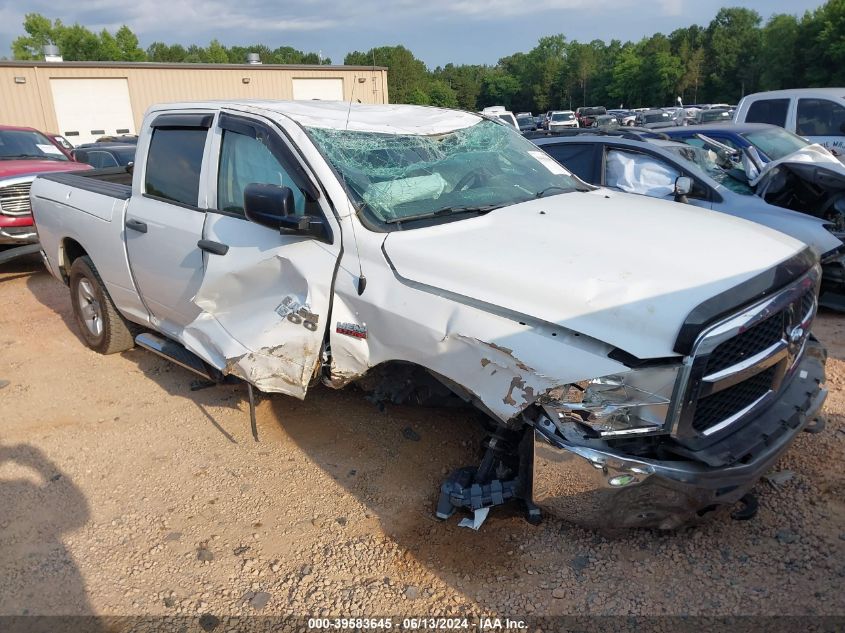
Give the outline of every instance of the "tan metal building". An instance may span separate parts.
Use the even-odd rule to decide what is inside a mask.
[[[92,141],[104,135],[135,134],[139,128],[145,111],[152,104],[175,101],[220,99],[339,100],[381,104],[388,103],[387,69],[383,67],[242,64],[177,64],[110,62],[0,62],[0,124],[30,126],[46,132],[63,134],[74,145]]]

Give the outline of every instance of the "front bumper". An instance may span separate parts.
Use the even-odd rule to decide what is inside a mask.
[[[29,226],[0,226],[0,245],[19,245],[32,244],[38,242],[37,234],[34,226],[30,224]]]
[[[549,513],[590,528],[627,528],[636,527],[672,529],[694,521],[716,506],[735,504],[778,459],[805,425],[817,416],[827,396],[824,386],[824,351],[815,343],[798,366],[790,385],[782,393],[779,399],[757,419],[752,420],[708,450],[730,451],[737,459],[729,466],[711,468],[698,461],[677,461],[645,459],[610,450],[601,450],[569,443],[556,433],[551,422],[535,425],[533,461],[532,498],[534,503]]]

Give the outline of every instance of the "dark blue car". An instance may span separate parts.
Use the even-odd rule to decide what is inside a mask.
[[[782,128],[773,125],[758,123],[732,124],[719,123],[715,124],[704,124],[670,128],[661,128],[661,132],[676,140],[703,148],[707,144],[698,135],[707,137],[739,151],[745,148],[754,147],[762,160],[766,162],[777,160],[809,145],[806,140]]]

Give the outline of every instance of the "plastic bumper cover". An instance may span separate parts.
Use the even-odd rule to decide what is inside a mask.
[[[610,450],[600,450],[568,443],[549,426],[536,425],[534,435],[532,498],[534,503],[548,512],[583,526],[595,528],[622,528],[637,527],[672,529],[694,521],[714,506],[733,504],[741,498],[786,450],[798,432],[820,412],[828,392],[824,387],[824,351],[808,350],[787,387],[777,402],[757,419],[746,422],[742,428],[759,427],[764,441],[755,443],[754,451],[748,453],[747,434],[738,431],[719,442],[732,449],[739,459],[727,467],[711,468],[697,461],[664,461],[641,458]]]

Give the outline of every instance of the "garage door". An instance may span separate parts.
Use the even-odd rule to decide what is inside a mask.
[[[50,78],[50,84],[59,128],[58,132],[67,138],[74,145],[93,141],[105,135],[134,134],[135,130],[127,80],[122,78],[113,79],[85,78]]]
[[[293,78],[293,100],[322,100],[343,101],[343,78]]]

